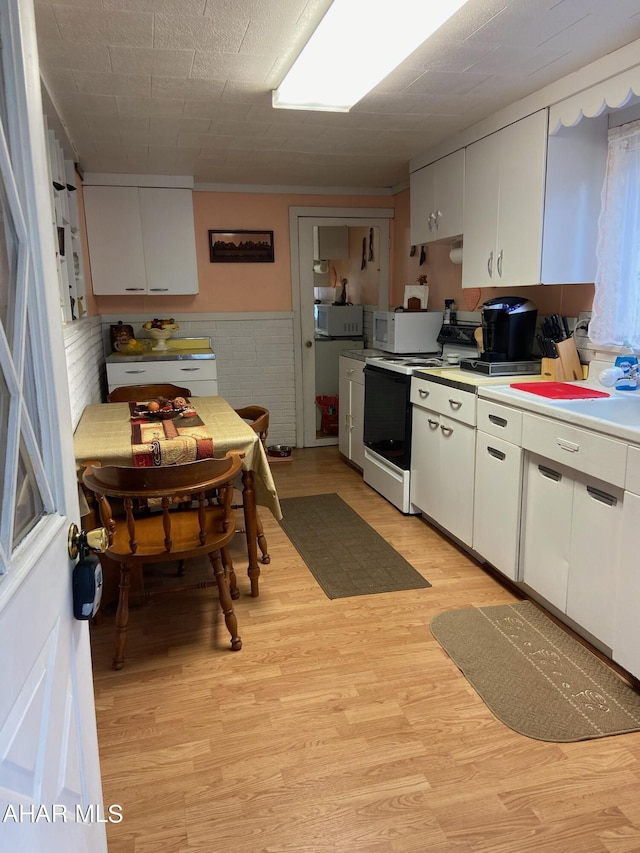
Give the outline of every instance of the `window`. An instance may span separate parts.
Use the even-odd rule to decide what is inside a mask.
[[[592,319],[589,328],[589,336],[596,344],[620,346],[628,340],[634,348],[640,348],[640,120],[609,130],[608,157],[599,227],[599,235],[597,249],[597,268]]]

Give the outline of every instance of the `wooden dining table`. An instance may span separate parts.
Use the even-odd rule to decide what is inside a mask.
[[[268,508],[277,520],[282,517],[279,501],[266,454],[259,437],[223,397],[217,396],[190,397],[190,402],[212,439],[214,457],[221,457],[231,450],[241,450],[244,454],[242,465],[242,490],[248,558],[248,574],[253,598],[258,596],[260,571],[257,552],[257,504]],[[128,403],[91,404],[85,408],[74,435],[74,452],[79,475],[88,462],[97,461],[104,465],[134,466],[134,453],[132,443],[132,412]]]

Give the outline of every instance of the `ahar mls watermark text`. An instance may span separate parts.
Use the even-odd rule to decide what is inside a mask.
[[[105,810],[101,804],[91,804],[84,806],[76,805],[73,810],[63,804],[39,805],[15,805],[9,804],[0,818],[0,823],[63,823],[72,822],[85,824],[96,823],[120,823],[123,819],[122,806],[118,804],[112,804]]]

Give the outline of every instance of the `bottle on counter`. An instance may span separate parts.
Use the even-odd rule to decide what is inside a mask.
[[[636,390],[638,386],[637,373],[638,360],[629,342],[625,341],[618,355],[615,360],[615,367],[622,370],[622,376],[617,379],[615,386],[616,390]]]

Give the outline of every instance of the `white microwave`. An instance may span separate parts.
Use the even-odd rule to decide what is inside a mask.
[[[331,337],[357,337],[363,334],[363,305],[353,305],[315,304],[314,308],[315,320],[315,334]]]
[[[373,347],[391,353],[403,354],[416,353],[432,353],[439,354],[441,349],[437,339],[443,323],[443,312],[433,311],[400,311],[396,312],[374,312],[373,327]]]

